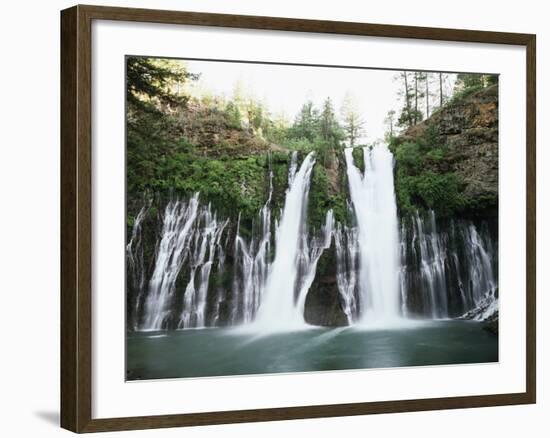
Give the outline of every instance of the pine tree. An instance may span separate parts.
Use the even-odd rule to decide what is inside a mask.
[[[418,104],[421,97],[419,94],[418,78],[417,73],[411,73],[403,71],[397,75],[395,79],[402,81],[402,87],[398,93],[398,94],[403,100],[403,107],[397,121],[397,125],[406,128],[408,128],[414,125],[423,118],[418,108]]]
[[[332,148],[336,148],[342,139],[343,135],[342,131],[338,123],[330,97],[327,97],[323,104],[323,108],[319,120],[319,126],[321,138],[326,142],[328,142]]]
[[[299,138],[306,139],[313,143],[317,133],[319,121],[319,115],[318,111],[314,106],[312,101],[307,101],[302,107],[295,119],[292,129],[292,137],[299,139]]]
[[[445,98],[444,93],[444,74],[441,72],[438,73],[439,89],[439,107],[441,108],[443,107]]]
[[[132,56],[127,58],[126,63],[126,91],[127,101],[130,105],[143,106],[148,105],[151,110],[155,108],[154,104],[173,105],[178,105],[187,101],[187,97],[173,91],[176,88],[181,89],[181,86],[188,81],[197,80],[199,75],[188,72],[184,65],[178,61]]]
[[[394,136],[395,116],[396,113],[395,110],[392,110],[388,111],[387,115],[384,121],[385,121],[386,124],[388,129],[386,135],[388,141],[392,139]]]
[[[455,85],[455,92],[480,88],[484,88],[494,84],[498,83],[498,75],[485,74],[465,73],[459,73],[456,80]]]
[[[358,108],[358,105],[355,99],[350,93],[346,93],[341,108],[341,116],[346,139],[351,147],[355,146],[356,142],[364,133],[364,122],[361,118]]]
[[[425,87],[424,95],[426,112],[425,111],[426,118],[430,118],[430,101],[431,97],[430,90],[430,74],[426,72],[424,73],[423,74],[423,79]]]

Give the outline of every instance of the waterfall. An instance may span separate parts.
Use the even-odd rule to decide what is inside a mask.
[[[365,168],[363,175],[353,163],[352,148],[345,148],[345,156],[350,194],[356,217],[358,230],[357,238],[359,247],[359,304],[362,321],[368,323],[376,322],[383,324],[400,318],[399,303],[398,223],[393,180],[393,156],[385,144],[371,148],[363,147],[363,153]]]
[[[140,210],[134,220],[131,236],[130,240],[126,247],[128,280],[133,291],[134,300],[132,306],[130,317],[131,321],[129,321],[135,331],[139,326],[139,312],[145,290],[146,280],[146,273],[144,259],[142,240],[142,223],[145,218],[151,202],[149,200]]]
[[[467,251],[467,260],[469,260],[470,282],[469,282],[471,298],[476,306],[496,289],[496,280],[491,260],[494,252],[490,238],[483,239],[478,232],[475,226],[470,221],[464,228],[465,240]]]
[[[271,245],[271,204],[273,192],[273,173],[270,169],[269,176],[269,196],[259,213],[259,222],[260,238],[256,246],[256,240],[253,236],[249,244],[239,234],[240,216],[238,222],[234,245],[234,258],[236,262],[234,274],[233,291],[235,296],[242,295],[241,309],[239,313],[238,305],[234,307],[233,316],[234,323],[240,321],[244,323],[250,323],[254,318],[260,302],[266,283],[269,270],[269,257]]]
[[[301,235],[306,232],[304,225],[306,221],[306,211],[304,207],[307,201],[312,170],[315,162],[313,152],[308,154],[297,172],[296,158],[297,154],[294,152],[289,172],[289,184],[280,221],[276,226],[275,239],[275,249],[276,253],[268,275],[265,288],[254,324],[255,328],[268,331],[288,328],[303,325],[304,320],[296,305],[295,295],[298,278],[298,258],[300,249]]]
[[[426,234],[424,230],[424,224],[417,213],[415,217],[416,227],[418,234],[418,245],[420,249],[420,261],[421,265],[420,270],[422,280],[426,287],[428,294],[426,301],[430,303],[432,318],[446,317],[448,314],[448,309],[446,289],[445,266],[446,253],[442,250],[447,247],[446,236],[437,232],[434,212],[430,210],[429,217],[430,233]]]
[[[182,329],[244,324],[259,332],[290,330],[305,326],[306,305],[309,292],[318,274],[318,264],[324,252],[331,249],[330,256],[336,264],[322,290],[324,300],[327,295],[335,307],[328,312],[338,312],[339,323],[358,324],[391,325],[401,317],[434,319],[459,317],[479,320],[498,316],[498,285],[497,244],[488,221],[479,219],[437,218],[433,210],[402,217],[399,227],[393,181],[393,157],[386,146],[362,147],[365,168],[362,173],[354,163],[351,147],[344,150],[350,196],[348,204],[351,223],[337,222],[332,210],[327,210],[324,223],[318,230],[307,228],[307,211],[310,182],[315,162],[311,152],[299,166],[297,153],[293,152],[288,170],[288,186],[279,220],[272,223],[273,174],[270,163],[268,197],[256,217],[241,223],[240,215],[232,224],[230,218],[220,218],[210,205],[200,205],[198,192],[188,199],[171,199],[164,207],[162,214],[151,214],[153,200],[146,201],[135,217],[127,246],[128,328],[136,330]]]
[[[358,306],[357,301],[358,289],[357,284],[359,249],[357,231],[357,227],[349,227],[338,223],[334,235],[336,251],[337,267],[337,285],[342,300],[343,310],[350,325],[355,321],[358,314]]]
[[[480,226],[469,220],[461,219],[447,219],[438,227],[434,211],[430,211],[424,216],[418,212],[413,216],[403,220],[401,228],[401,252],[402,268],[400,274],[400,287],[403,300],[404,311],[408,314],[431,318],[448,318],[467,314],[477,307],[495,308],[497,284],[496,269],[496,254],[486,224]]]
[[[194,233],[195,238],[193,244],[194,250],[190,255],[189,260],[191,267],[190,279],[185,290],[183,298],[183,309],[178,326],[180,328],[200,328],[206,325],[206,313],[207,297],[210,274],[217,248],[220,246],[220,240],[223,232],[228,223],[228,220],[220,223],[217,219],[215,214],[212,214],[210,205],[201,212],[197,222],[199,226]],[[197,271],[199,271],[199,287],[196,289],[196,280],[195,276]]]
[[[298,258],[298,269],[301,274],[298,286],[298,294],[296,307],[299,314],[304,316],[306,298],[315,277],[318,262],[325,249],[330,248],[334,229],[334,215],[332,210],[328,210],[326,215],[325,224],[322,226],[320,238],[313,237],[310,244],[309,237],[306,233],[302,233],[301,239],[301,247]]]
[[[148,330],[158,330],[164,328],[166,318],[173,310],[172,306],[174,297],[176,279],[184,262],[188,255],[188,242],[192,234],[192,227],[197,216],[198,206],[198,192],[186,203],[179,201],[170,201],[167,205],[165,210],[160,243],[153,273],[149,283],[149,291],[145,306],[145,319],[141,329]]]
[[[219,322],[220,316],[220,310],[222,303],[226,300],[227,296],[225,289],[222,285],[218,285],[216,289],[216,294],[215,305],[213,310],[212,321],[212,326],[217,326]],[[218,276],[223,278],[225,271],[225,264],[226,256],[224,248],[228,246],[229,236],[228,232],[225,243],[218,246],[218,255],[217,270]]]
[[[201,207],[198,200],[199,194],[197,193],[186,203],[180,200],[171,200],[165,208],[160,240],[156,256],[154,270],[149,283],[148,293],[144,308],[144,321],[140,328],[144,330],[159,330],[175,326],[179,328],[204,327],[206,322],[207,297],[211,270],[217,253],[222,254],[223,250],[220,244],[222,234],[230,220],[218,221],[216,214],[212,213],[210,205]],[[182,298],[176,292],[176,282],[186,261],[190,267],[189,278]],[[178,315],[178,307],[182,308]]]

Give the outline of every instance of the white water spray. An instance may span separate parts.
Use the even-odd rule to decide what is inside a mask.
[[[363,148],[365,168],[363,175],[354,163],[351,148],[344,149],[351,200],[354,208],[358,229],[359,259],[359,303],[362,322],[366,324],[389,325],[400,318],[399,303],[399,290],[398,223],[393,180],[393,156],[385,144],[369,148]]]
[[[145,306],[145,318],[142,328],[144,330],[158,330],[164,328],[164,322],[171,310],[175,289],[176,280],[182,266],[188,255],[188,242],[192,236],[192,227],[197,216],[198,208],[198,192],[186,204],[179,201],[170,201],[166,207],[161,239],[153,273],[149,285],[149,291]]]
[[[298,258],[300,247],[300,238],[306,218],[306,205],[309,191],[310,179],[315,160],[312,153],[308,154],[301,165],[298,171],[296,171],[296,153],[294,153],[289,174],[289,185],[281,218],[276,228],[275,243],[276,254],[270,269],[262,299],[253,326],[257,331],[271,331],[286,330],[304,325],[304,317],[296,305],[295,295],[298,277]]]

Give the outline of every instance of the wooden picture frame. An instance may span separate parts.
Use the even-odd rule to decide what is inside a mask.
[[[535,246],[536,196],[535,186],[536,90],[536,36],[528,34],[493,32],[282,18],[87,6],[80,5],[61,11],[61,427],[76,432],[91,432],[294,419],[358,415],[536,403],[536,297],[535,280],[536,250]],[[526,392],[519,393],[309,406],[118,418],[92,419],[92,259],[92,158],[91,154],[92,110],[91,72],[92,68],[92,41],[91,28],[93,20],[106,20],[287,31],[460,42],[471,42],[522,46],[526,48],[526,121],[527,186],[526,199],[527,242],[526,249]]]

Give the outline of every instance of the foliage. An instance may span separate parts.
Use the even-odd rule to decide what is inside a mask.
[[[225,111],[229,123],[228,127],[235,129],[241,129],[242,117],[241,112],[238,106],[233,102],[231,101],[226,104]]]
[[[462,193],[462,184],[457,175],[451,172],[434,171],[434,165],[446,158],[447,150],[445,146],[438,143],[435,127],[429,126],[424,133],[413,141],[407,141],[400,143],[395,142],[391,145],[397,164],[397,169],[395,181],[395,187],[398,204],[403,213],[413,213],[415,209],[419,207],[433,210],[440,216],[449,216],[465,207],[465,202]]]
[[[342,222],[347,222],[347,218],[348,210],[346,204],[346,199],[345,194],[340,191],[336,193],[331,193],[329,176],[325,167],[321,166],[315,166],[312,175],[310,191],[308,201],[308,225],[312,228],[319,230],[321,226],[325,223],[326,214],[328,210],[332,209],[336,220]]]
[[[449,103],[453,104],[460,101],[476,92],[493,85],[498,84],[498,75],[482,74],[459,73],[456,80],[453,95]]]
[[[427,208],[436,211],[439,216],[448,216],[461,209],[464,205],[463,198],[460,193],[460,183],[458,177],[453,173],[444,173],[440,174],[432,171],[426,171],[415,177],[410,177],[409,183],[412,196],[418,196]]]
[[[189,196],[199,191],[201,202],[209,202],[220,215],[234,217],[240,214],[244,232],[251,227],[268,196],[270,171],[273,176],[272,212],[276,217],[282,208],[287,187],[291,151],[298,151],[300,161],[311,151],[315,151],[316,163],[312,175],[310,196],[308,202],[310,226],[318,229],[325,221],[326,212],[331,208],[338,220],[347,220],[348,212],[344,184],[337,171],[337,160],[347,134],[336,115],[332,101],[328,97],[319,108],[310,101],[305,102],[295,119],[290,123],[284,115],[273,116],[263,104],[248,93],[242,84],[237,84],[232,97],[228,98],[205,94],[200,97],[188,95],[186,85],[197,79],[198,75],[187,71],[182,62],[136,57],[129,57],[127,61],[127,188],[130,198],[138,199],[144,192],[164,195]],[[134,222],[130,217],[128,227]]]
[[[485,74],[463,73],[458,73],[455,85],[455,91],[462,91],[466,89],[473,88],[481,89],[498,83],[498,75]]]
[[[355,146],[356,142],[364,133],[364,121],[361,119],[356,99],[350,93],[346,93],[341,110],[341,115],[343,122],[343,129],[345,133],[345,138],[348,142],[348,145],[352,147]]]
[[[357,148],[353,148],[352,153],[353,160],[356,167],[362,172],[364,172],[365,168],[364,156],[364,152],[362,147],[355,147]]]
[[[385,120],[388,130],[386,134],[387,141],[394,136],[393,130],[394,124],[405,131],[430,117],[433,113],[442,109],[445,105],[459,101],[477,91],[498,83],[498,75],[467,73],[456,73],[456,80],[450,96],[445,88],[446,79],[450,75],[440,72],[434,73],[401,71],[396,74],[394,78],[400,85],[397,95],[402,104],[401,111],[396,115],[398,119],[394,120],[395,114],[390,112]]]
[[[329,168],[333,163],[336,152],[341,148],[345,133],[336,118],[331,100],[328,98],[324,101],[321,112],[316,108],[310,100],[305,103],[291,125],[287,125],[283,119],[272,121],[266,136],[267,140],[289,150],[307,153],[312,151],[316,152],[317,162]]]
[[[181,63],[165,59],[130,56],[126,60],[126,89],[127,101],[130,105],[147,106],[152,110],[155,104],[167,104],[176,105],[184,103],[186,98],[178,93],[175,93],[172,88],[176,84],[181,86],[188,80],[197,80],[199,76],[188,72]]]

